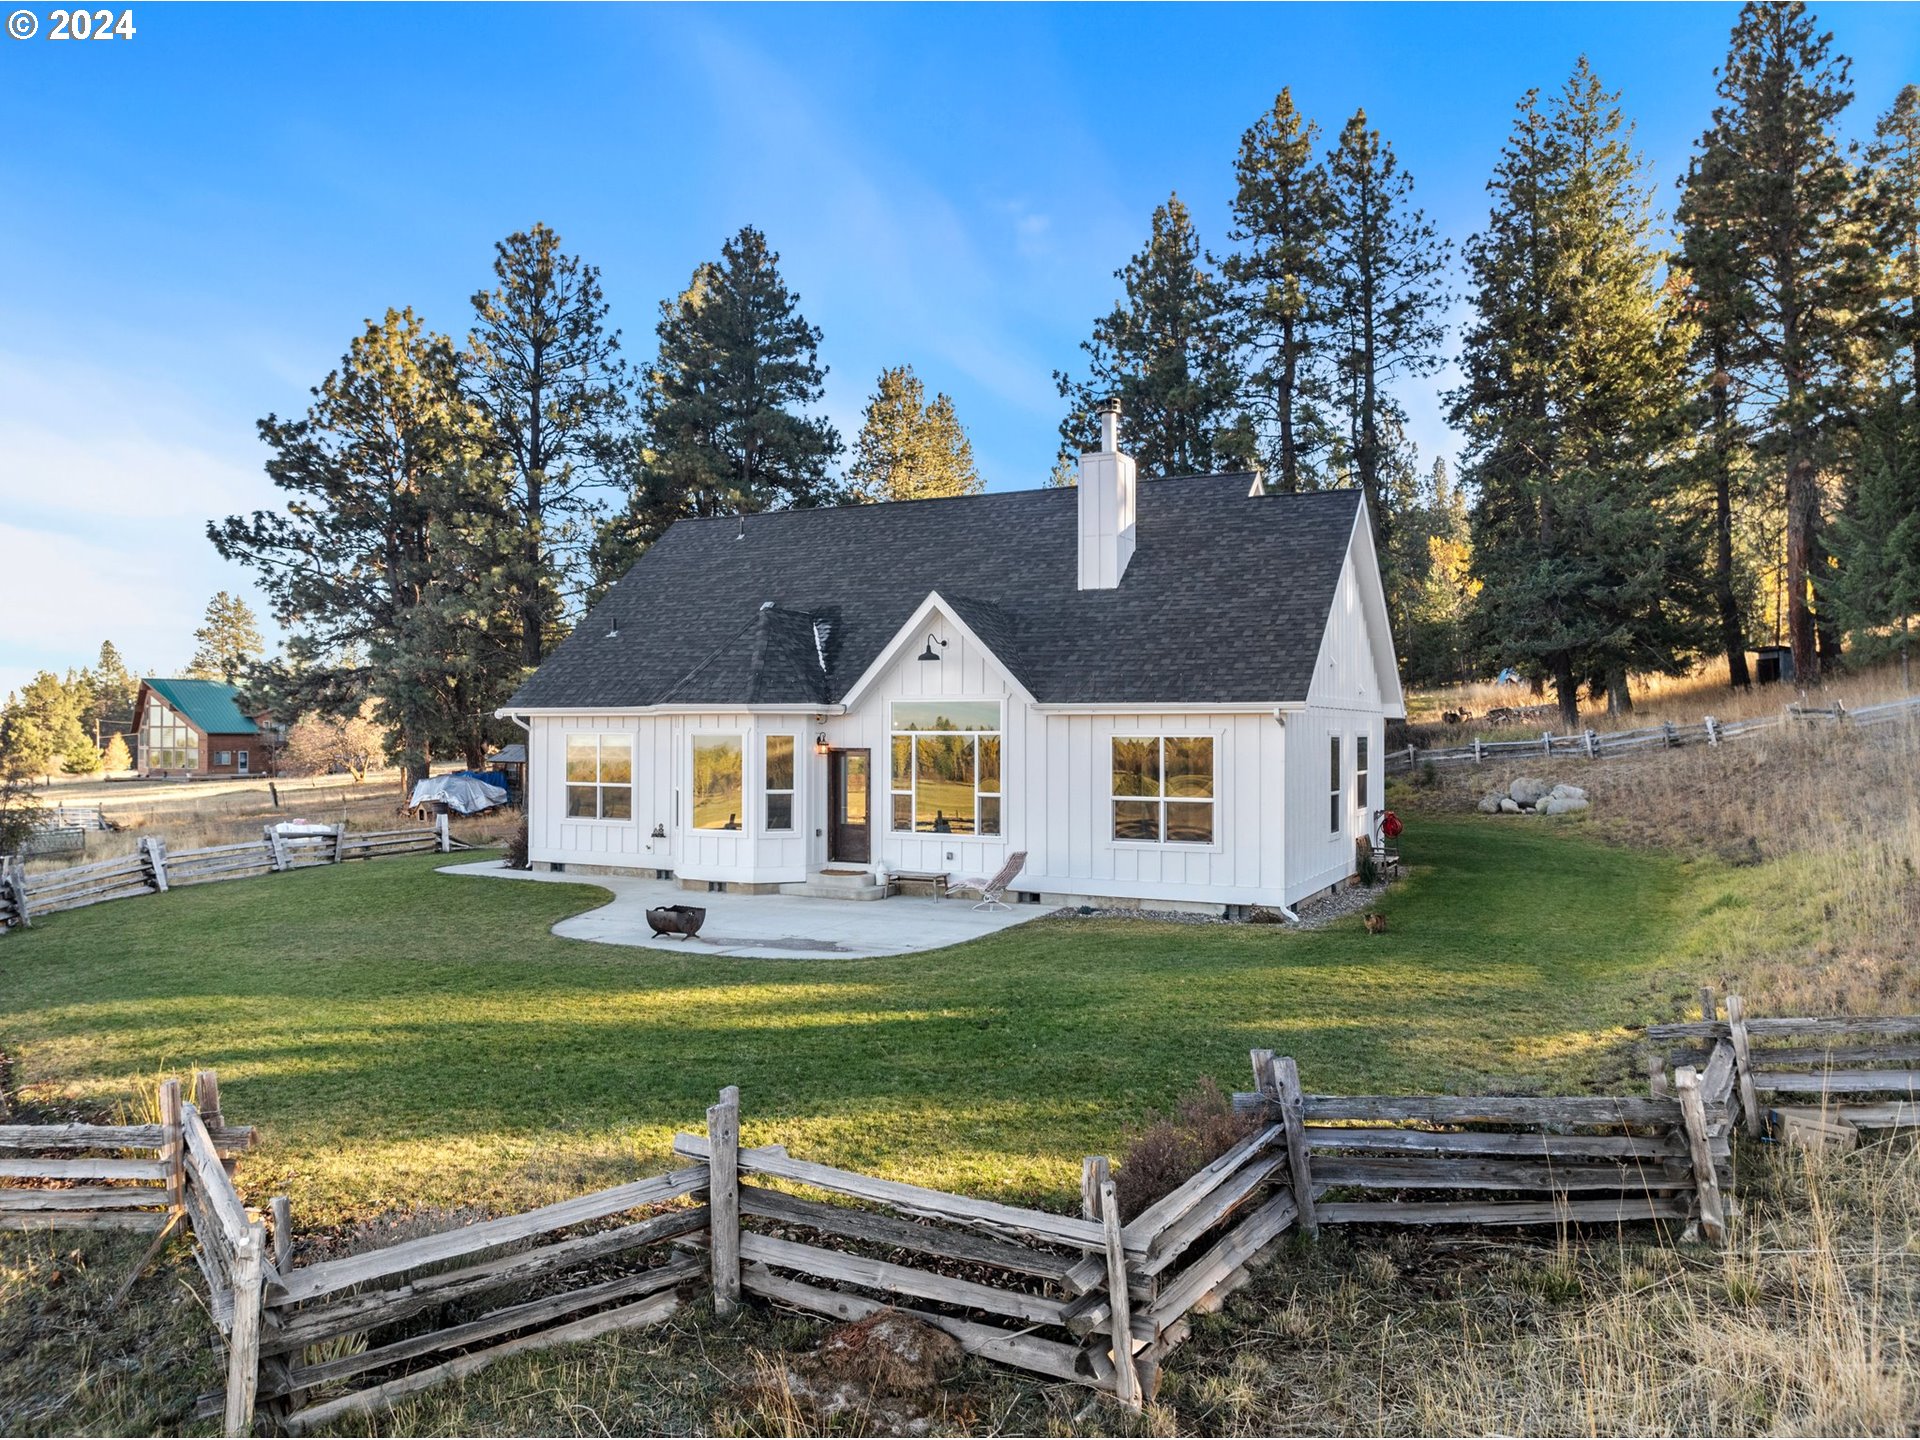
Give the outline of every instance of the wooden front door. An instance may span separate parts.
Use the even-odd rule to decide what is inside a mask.
[[[854,750],[835,749],[829,752],[829,802],[828,857],[830,862],[868,864],[871,857],[870,834],[870,752],[864,749]]]

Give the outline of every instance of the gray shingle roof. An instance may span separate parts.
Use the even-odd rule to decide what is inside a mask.
[[[1360,500],[1354,490],[1254,498],[1248,474],[1146,480],[1138,488],[1135,553],[1119,587],[1101,592],[1077,589],[1077,498],[1074,489],[999,492],[955,499],[807,510],[677,522],[514,695],[511,708],[621,708],[654,705],[826,704],[838,702],[927,597],[936,590],[1041,703],[1274,703],[1305,699]]]

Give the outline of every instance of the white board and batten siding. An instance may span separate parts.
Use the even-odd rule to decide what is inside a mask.
[[[1385,726],[1387,714],[1402,712],[1391,649],[1383,656],[1377,636],[1382,616],[1370,614],[1361,561],[1370,554],[1370,540],[1362,528],[1357,533],[1334,597],[1305,710],[1288,716],[1287,731],[1292,764],[1285,789],[1287,868],[1285,903],[1290,904],[1340,882],[1355,872],[1356,842],[1373,834],[1373,813],[1383,806]],[[1367,796],[1362,801],[1356,768],[1360,738],[1368,740]],[[1340,739],[1340,799],[1336,824],[1331,741]]]

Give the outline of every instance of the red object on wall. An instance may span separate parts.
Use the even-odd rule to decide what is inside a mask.
[[[1396,839],[1402,832],[1403,827],[1396,814],[1391,811],[1385,811],[1381,821],[1381,832],[1386,839]]]

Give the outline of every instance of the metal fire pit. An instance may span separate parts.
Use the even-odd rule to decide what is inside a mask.
[[[706,918],[706,908],[683,905],[673,905],[647,909],[646,918],[656,937],[671,934],[690,939],[697,935]]]

